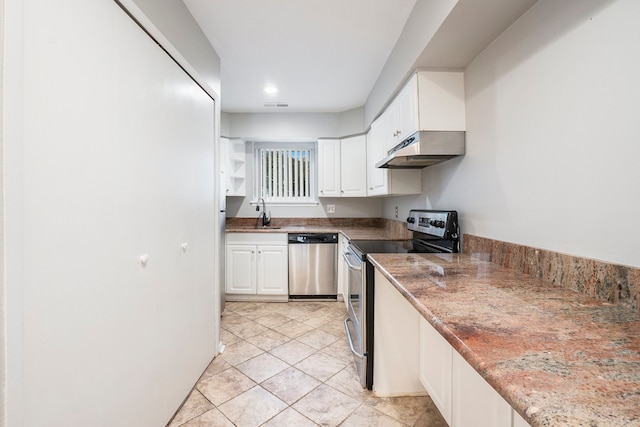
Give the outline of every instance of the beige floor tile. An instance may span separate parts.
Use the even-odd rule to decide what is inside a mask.
[[[242,339],[229,331],[221,327],[220,332],[220,338],[221,342],[225,345],[229,345],[239,341]]]
[[[180,426],[190,420],[197,417],[214,408],[214,405],[210,402],[197,390],[193,390],[178,412],[174,417],[172,421],[169,425],[169,427],[175,427]]]
[[[427,405],[427,409],[423,412],[413,424],[413,427],[448,427],[448,425],[433,402],[432,402],[430,398]]]
[[[218,357],[220,357],[229,363],[234,366],[260,354],[263,353],[263,350],[245,341],[240,341],[225,347],[225,351]]]
[[[324,383],[339,391],[350,396],[363,403],[368,398],[372,397],[372,393],[361,385],[359,377],[352,363],[350,364]]]
[[[321,351],[346,363],[350,364],[354,362],[354,356],[350,349],[348,342],[345,338],[340,338],[330,345],[322,349]]]
[[[269,353],[290,364],[294,364],[308,357],[316,352],[314,348],[295,340],[293,340],[271,350]]]
[[[281,360],[267,353],[264,353],[235,366],[237,369],[257,383],[260,383],[270,378],[288,368],[290,366]]]
[[[321,381],[325,381],[343,369],[347,364],[340,360],[321,352],[318,352],[296,364],[295,367]]]
[[[218,409],[238,427],[254,427],[259,426],[286,408],[288,405],[261,387],[256,386],[231,400],[219,406]]]
[[[261,426],[263,427],[312,427],[317,426],[317,424],[305,417],[303,415],[291,408],[288,408],[280,413],[275,417],[270,420],[266,423]]]
[[[263,387],[285,402],[291,404],[297,401],[316,387],[321,384],[321,382],[297,369],[290,366],[289,368],[272,377],[261,384]]]
[[[279,313],[269,313],[269,314],[256,318],[255,322],[260,324],[266,327],[271,328],[281,325],[291,320],[291,319]]]
[[[381,412],[397,420],[412,426],[424,412],[433,404],[431,399],[427,396],[407,397],[401,397],[383,398],[371,397],[365,401],[365,405],[372,407]]]
[[[221,318],[221,327],[226,329],[229,325],[232,325],[244,322],[246,322],[248,319],[234,312],[229,311],[225,311],[225,312]]]
[[[198,383],[196,388],[211,402],[217,406],[239,395],[255,386],[255,382],[235,368],[231,368],[214,375],[207,379]]]
[[[345,337],[344,317],[340,317],[331,320],[328,322],[320,326],[319,329],[332,334],[340,338]]]
[[[231,323],[226,325],[226,329],[230,332],[239,337],[245,339],[257,335],[265,333],[268,329],[268,328],[253,321],[245,318],[243,320],[235,323]]]
[[[326,426],[337,426],[353,412],[360,404],[358,401],[332,388],[325,385],[321,385],[315,389],[297,402],[292,407],[299,412],[316,423]]]
[[[295,338],[301,335],[314,329],[313,327],[297,321],[292,319],[291,321],[277,326],[272,329],[287,336],[291,338]]]
[[[196,388],[179,411],[170,427],[225,427],[234,425],[271,427],[286,426],[302,427],[318,425],[369,426],[388,426],[447,427],[431,400],[427,397],[378,398],[360,386],[349,345],[346,339],[343,323],[346,312],[343,302],[319,302],[301,301],[288,303],[264,303],[228,302],[223,316],[221,334],[226,350],[212,361],[203,374]]]
[[[217,356],[209,365],[201,376],[200,381],[202,381],[216,374],[232,367],[232,366],[221,357]]]
[[[310,346],[318,350],[320,350],[324,348],[338,340],[336,336],[318,329],[314,329],[296,338],[297,341],[301,342]]]
[[[339,427],[361,427],[365,426],[370,427],[406,427],[407,425],[396,420],[372,408],[365,405],[362,405],[351,414]]]
[[[332,318],[328,316],[322,315],[317,315],[313,314],[311,315],[303,316],[295,320],[303,323],[313,327],[318,328],[332,320]]]
[[[218,410],[215,408],[191,420],[185,424],[184,423],[182,427],[234,427],[234,424],[230,421]]]
[[[246,339],[246,341],[266,351],[271,350],[290,341],[290,338],[280,333],[270,329],[263,334],[260,334]]]

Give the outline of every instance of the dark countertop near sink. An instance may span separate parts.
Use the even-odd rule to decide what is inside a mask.
[[[232,218],[227,220],[226,233],[289,233],[336,232],[341,233],[350,240],[404,240],[411,239],[412,233],[406,229],[406,223],[376,218],[372,219],[349,218],[335,219],[317,218],[273,219],[271,227],[256,227],[257,220],[253,218]]]
[[[532,426],[640,426],[640,314],[625,307],[594,299],[588,296],[477,258],[461,254],[370,254],[369,258],[376,267],[417,310]]]

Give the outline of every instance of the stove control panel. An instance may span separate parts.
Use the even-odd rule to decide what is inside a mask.
[[[454,211],[441,211],[419,210],[411,210],[407,219],[407,229],[443,238],[451,238],[450,235],[457,233],[457,213]]]

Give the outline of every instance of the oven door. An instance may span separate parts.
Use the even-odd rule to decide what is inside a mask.
[[[367,380],[366,327],[366,263],[355,253],[351,247],[348,247],[346,251],[342,254],[348,266],[348,278],[347,282],[349,299],[348,302],[348,316],[345,320],[344,324],[351,350],[353,354],[357,370],[360,377],[361,384],[365,389],[367,386]]]

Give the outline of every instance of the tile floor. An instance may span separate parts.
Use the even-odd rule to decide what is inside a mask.
[[[269,303],[227,302],[221,321],[221,336],[226,348],[208,367],[183,405],[170,423],[168,427],[259,426],[271,427],[342,426],[346,427],[377,426],[416,426],[445,427],[446,423],[428,397],[378,398],[360,386],[343,326],[346,310],[343,302],[305,302]]]

